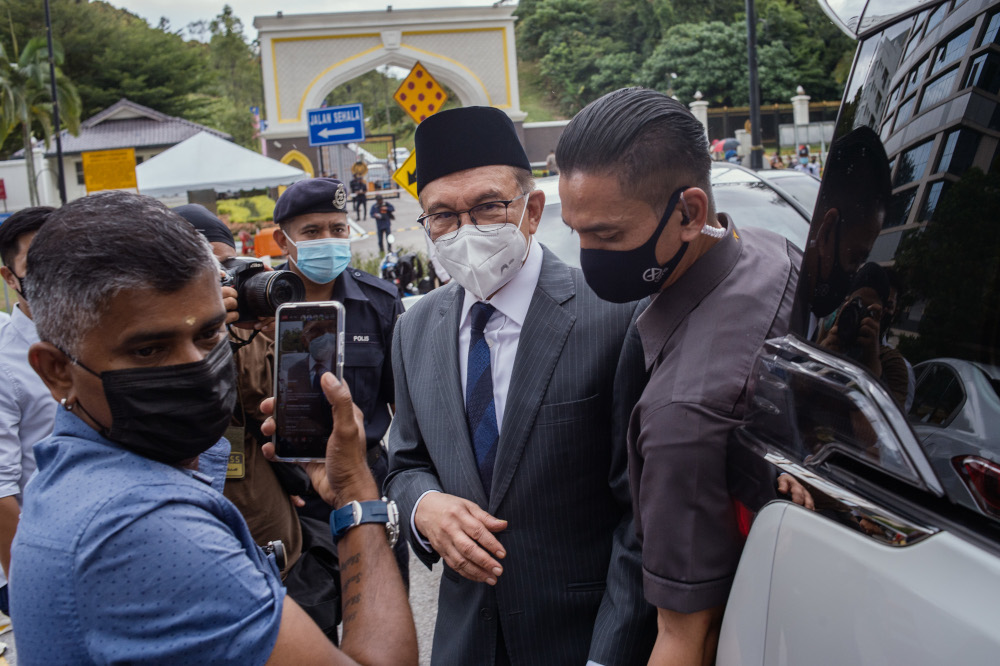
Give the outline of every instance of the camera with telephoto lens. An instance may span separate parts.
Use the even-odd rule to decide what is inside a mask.
[[[222,281],[222,286],[232,286],[237,292],[239,322],[255,321],[260,317],[274,317],[277,307],[288,302],[302,302],[305,297],[305,287],[301,279],[291,271],[281,270],[269,270],[261,260],[249,258],[233,257],[221,262],[225,276]]]
[[[869,317],[878,320],[875,313],[869,308],[865,306],[861,298],[855,298],[843,306],[837,321],[837,337],[839,341],[845,348],[855,344],[860,332],[862,320]]]

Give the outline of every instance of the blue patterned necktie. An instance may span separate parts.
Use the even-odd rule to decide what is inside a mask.
[[[494,306],[479,301],[471,307],[471,334],[468,355],[466,393],[466,407],[468,424],[480,477],[487,497],[490,495],[494,463],[499,435],[494,398],[490,358],[490,349],[484,336],[485,326],[495,311]]]

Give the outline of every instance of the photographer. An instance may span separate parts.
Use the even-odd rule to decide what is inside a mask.
[[[338,545],[350,586],[341,654],[283,590],[273,555],[266,555],[253,541],[245,522],[220,492],[229,448],[222,438],[236,400],[235,371],[223,327],[226,314],[220,294],[218,271],[207,244],[188,224],[153,199],[123,192],[107,192],[73,201],[54,212],[34,240],[28,254],[29,290],[40,341],[30,348],[29,361],[59,404],[53,434],[35,446],[38,469],[26,498],[12,556],[11,614],[17,624],[19,659],[26,664],[83,663],[190,663],[265,664],[417,663],[415,632],[401,579],[395,571],[383,525],[374,522],[346,530]],[[346,386],[327,374],[322,385],[332,405],[334,428],[328,443],[326,469],[314,464],[308,471],[325,499],[338,506],[375,500],[379,492],[365,465],[363,428]]]
[[[890,283],[886,272],[878,264],[871,262],[862,266],[855,275],[851,283],[850,291],[844,303],[827,321],[827,328],[819,333],[818,342],[821,347],[843,354],[864,366],[886,386],[895,401],[902,408],[906,403],[909,379],[905,359],[898,351],[883,344],[881,325],[883,313],[890,296]]]

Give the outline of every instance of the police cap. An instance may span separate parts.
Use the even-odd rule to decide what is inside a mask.
[[[297,182],[288,187],[280,197],[275,207],[274,214],[274,222],[281,224],[299,216],[311,213],[346,212],[347,196],[346,186],[340,181],[330,178],[313,178]]]

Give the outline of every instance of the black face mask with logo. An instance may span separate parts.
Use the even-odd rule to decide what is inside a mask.
[[[95,372],[67,354],[80,367],[101,379],[105,397],[112,416],[110,428],[100,423],[78,402],[84,413],[100,427],[100,434],[107,439],[143,456],[169,464],[176,464],[195,457],[212,447],[223,435],[230,421],[236,401],[236,376],[232,353],[228,341],[224,340],[200,361],[177,365]]]
[[[672,258],[662,265],[656,260],[656,245],[686,187],[681,187],[672,194],[665,212],[652,236],[643,244],[631,250],[621,251],[598,249],[581,249],[581,267],[588,285],[603,300],[619,303],[634,301],[657,292],[677,267],[690,244],[685,241]],[[681,224],[687,224],[689,219],[685,216]]]

